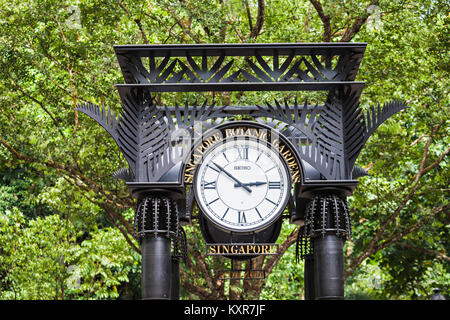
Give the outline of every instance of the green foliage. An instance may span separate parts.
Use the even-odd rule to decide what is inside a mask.
[[[140,273],[140,261],[139,257],[124,240],[119,231],[113,228],[104,228],[93,233],[91,239],[83,241],[80,246],[73,251],[73,256],[71,260],[71,277],[75,280],[71,288],[74,295],[85,298],[98,299],[119,298],[118,288],[122,283],[126,283],[130,282],[129,275]],[[81,280],[78,286],[77,278]]]
[[[74,240],[71,227],[55,215],[34,219],[26,227],[23,214],[14,208],[13,211],[7,211],[0,214],[0,227],[2,231],[0,235],[1,258],[0,262],[2,278],[2,289],[0,294],[2,299],[59,299],[64,297],[65,280],[67,276],[65,265],[67,261],[67,255]]]
[[[0,212],[0,254],[0,299],[102,299],[119,298],[121,285],[129,282],[129,275],[138,272],[140,268],[139,257],[128,245],[116,228],[107,228],[92,231],[88,240],[80,241],[82,234],[67,220],[61,219],[59,215],[50,215],[43,218],[39,217],[26,224],[26,218],[17,208]]]

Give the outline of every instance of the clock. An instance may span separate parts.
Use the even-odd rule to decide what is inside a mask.
[[[291,183],[289,170],[285,162],[278,152],[266,141],[251,137],[240,136],[227,139],[213,145],[205,152],[202,161],[197,167],[194,177],[193,186],[197,203],[204,216],[216,226],[222,230],[230,232],[246,233],[263,230],[275,222],[285,208],[290,196]]]

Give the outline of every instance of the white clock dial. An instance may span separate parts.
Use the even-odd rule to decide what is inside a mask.
[[[198,205],[202,211],[214,224],[223,229],[236,232],[248,232],[262,229],[269,226],[279,215],[284,209],[290,194],[290,177],[288,169],[277,153],[272,150],[264,143],[241,138],[227,141],[216,145],[212,150],[208,150],[202,162],[197,169],[194,181],[194,189]]]

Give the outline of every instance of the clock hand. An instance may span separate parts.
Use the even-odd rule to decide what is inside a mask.
[[[247,191],[250,193],[252,192],[250,188],[244,185],[237,179],[228,172],[222,167],[214,162],[212,162],[212,163],[227,175],[235,181],[238,186],[242,187]]]
[[[267,182],[253,182],[249,183],[243,183],[243,185],[248,186],[259,186],[265,184],[267,184]],[[233,186],[237,187],[240,185],[236,184]]]

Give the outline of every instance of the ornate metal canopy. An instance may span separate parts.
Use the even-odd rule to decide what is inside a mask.
[[[329,90],[335,86],[349,85],[354,88],[363,88],[363,83],[354,81],[361,60],[365,49],[366,44],[330,43],[318,44],[223,44],[175,45],[115,46],[115,51],[127,84],[140,84],[148,90],[153,92],[202,91],[212,91],[317,90]],[[240,64],[235,57],[244,57],[245,64]],[[144,65],[144,59],[148,59],[148,69]],[[333,60],[338,62],[332,67]],[[266,60],[271,60],[272,67]],[[159,57],[160,63],[156,62]],[[283,57],[284,61],[279,60]]]
[[[284,43],[279,44],[208,44],[186,45],[122,45],[114,47],[126,83],[117,85],[123,107],[121,115],[92,104],[82,104],[78,109],[92,117],[110,133],[123,153],[129,165],[129,170],[121,170],[118,175],[127,181],[129,185],[168,182],[182,184],[181,174],[170,174],[172,180],[167,181],[167,173],[178,165],[173,154],[188,154],[190,150],[183,150],[183,146],[171,144],[171,134],[179,129],[191,130],[195,122],[207,122],[207,127],[212,127],[236,113],[244,113],[258,121],[275,121],[284,123],[280,130],[293,144],[298,157],[320,173],[321,179],[340,183],[354,179],[354,164],[364,144],[379,125],[391,115],[407,106],[403,101],[393,101],[369,108],[365,113],[358,103],[365,82],[354,81],[366,47],[365,43]],[[324,105],[311,105],[296,102],[267,102],[266,105],[217,107],[205,100],[202,104],[190,106],[157,106],[152,94],[160,92],[231,91],[294,91],[324,91],[328,93]],[[309,179],[305,183],[321,183],[316,179]],[[176,170],[183,170],[182,166]]]

